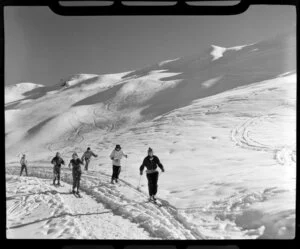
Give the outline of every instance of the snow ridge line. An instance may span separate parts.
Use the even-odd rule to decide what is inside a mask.
[[[295,149],[292,149],[285,146],[272,146],[263,144],[258,141],[254,140],[249,134],[249,128],[255,125],[271,115],[262,116],[251,118],[245,121],[245,122],[231,130],[231,138],[234,143],[242,148],[259,151],[263,151],[270,152],[274,154],[274,158],[278,163],[282,165],[286,165],[291,163],[296,162],[296,153]]]
[[[129,183],[122,181],[128,187],[132,190],[134,189],[139,197],[142,201],[140,202],[129,199],[122,193],[112,186],[109,182],[106,176],[100,173],[99,177],[95,177],[95,172],[93,172],[93,176],[82,174],[81,188],[88,194],[93,196],[97,202],[101,202],[107,208],[111,209],[115,215],[119,215],[130,220],[131,222],[136,223],[147,231],[152,236],[156,238],[173,239],[206,239],[194,226],[190,224],[182,217],[178,214],[177,210],[167,205],[167,202],[163,201],[161,202],[167,206],[159,208],[152,204],[147,203],[145,196],[145,194],[137,190]],[[30,167],[29,171],[29,175],[41,178],[52,179],[53,169],[48,167]],[[72,184],[72,178],[71,171],[65,173],[62,169],[61,180]],[[10,174],[19,174],[19,167],[10,167],[6,167],[6,172]]]

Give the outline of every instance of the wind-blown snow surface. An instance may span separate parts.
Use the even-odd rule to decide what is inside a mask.
[[[89,146],[100,156],[91,160],[90,166],[93,176],[99,179],[101,184],[107,184],[111,170],[111,163],[108,157],[115,144],[120,143],[130,158],[123,161],[122,177],[128,187],[111,190],[110,185],[99,187],[99,182],[92,180],[90,175],[83,176],[86,186],[84,190],[91,196],[98,196],[103,203],[113,210],[122,204],[136,201],[137,193],[141,200],[147,196],[134,190],[139,181],[139,166],[146,155],[147,147],[151,146],[166,168],[166,173],[160,175],[158,194],[167,207],[151,221],[153,214],[146,206],[137,205],[133,215],[127,207],[115,213],[126,218],[145,229],[152,238],[162,233],[167,239],[248,238],[293,238],[295,233],[296,93],[295,52],[295,33],[288,33],[258,43],[226,49],[221,53],[216,53],[215,47],[200,55],[165,61],[136,71],[112,75],[97,75],[87,79],[83,77],[76,84],[38,88],[26,93],[27,98],[6,104],[6,152],[7,170],[18,163],[20,153],[26,153],[33,171],[47,170],[43,177],[51,178],[50,160],[56,151],[60,151],[65,159],[69,160],[73,151],[81,153]],[[146,177],[141,177],[141,190],[147,194]],[[99,197],[99,191],[112,194],[105,197]],[[39,177],[41,173],[32,174]]]
[[[44,86],[40,84],[28,83],[18,83],[18,84],[11,86],[5,88],[5,104],[8,103],[20,100],[25,98],[24,93],[31,91],[37,88],[43,87]]]
[[[52,180],[47,180],[34,177],[28,177],[21,178],[11,175],[7,175],[7,212],[8,216],[7,225],[7,238],[34,238],[77,239],[99,239],[103,238],[110,239],[116,239],[120,238],[129,239],[147,239],[151,238],[147,232],[143,229],[138,227],[127,219],[121,217],[113,214],[112,210],[105,208],[103,204],[83,193],[80,200],[69,194],[72,185],[64,184],[63,187],[57,188],[50,185]]]

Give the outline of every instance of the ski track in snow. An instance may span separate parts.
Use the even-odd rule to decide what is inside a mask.
[[[28,237],[34,238],[38,237],[45,238],[74,239],[80,236],[83,238],[87,238],[83,229],[71,215],[71,211],[68,207],[64,205],[61,195],[57,195],[55,190],[49,185],[43,184],[41,179],[33,179],[25,177],[21,182],[17,182],[17,186],[13,183],[14,193],[7,193],[7,235],[10,239],[15,237],[19,238]],[[10,180],[14,182],[15,179],[12,176]],[[28,194],[28,186],[32,187],[31,188]],[[9,182],[6,189],[10,189]],[[43,215],[37,219],[38,214]],[[19,229],[18,233],[15,229]],[[30,228],[31,225],[33,229]]]
[[[147,201],[147,195],[139,191],[129,183],[122,181],[118,186],[109,184],[110,176],[97,172],[89,172],[82,175],[81,188],[87,194],[94,197],[97,202],[101,203],[107,208],[112,210],[113,214],[121,216],[129,220],[145,230],[154,238],[169,239],[205,239],[205,236],[202,234],[185,220],[177,214],[177,210],[166,202],[167,201],[160,200],[164,206],[158,207]],[[52,179],[53,169],[48,167],[30,167],[29,176],[33,176],[41,178]],[[63,170],[61,177],[62,181],[69,183],[72,183],[71,171],[67,171]],[[8,166],[6,174],[19,174],[19,167],[14,167]]]
[[[274,158],[279,164],[284,165],[288,165],[296,163],[296,151],[294,148],[290,148],[290,146],[278,145],[280,146],[273,146],[262,143],[249,134],[251,134],[251,128],[256,126],[268,119],[272,115],[263,115],[258,117],[250,118],[238,126],[231,130],[231,139],[239,146],[243,148],[248,149],[259,151],[263,151],[270,152],[274,154]]]
[[[66,183],[59,187],[51,185],[52,180],[33,177],[21,177],[8,175],[6,179],[7,183],[7,213],[8,217],[7,224],[7,236],[10,238],[34,238],[77,239],[117,239],[121,238],[126,239],[149,239],[151,238],[146,231],[123,217],[114,215],[110,210],[105,208],[101,203],[97,203],[93,198],[82,192],[82,198],[79,199],[69,192],[71,186]]]
[[[237,226],[236,222],[237,216],[243,216],[243,212],[249,208],[253,204],[265,201],[282,191],[275,188],[266,189],[260,192],[256,192],[250,193],[242,189],[227,198],[215,201],[208,205],[202,207],[184,208],[176,208],[166,201],[159,199],[163,207],[158,207],[148,202],[146,194],[138,190],[128,182],[121,180],[118,185],[111,185],[109,182],[110,176],[103,173],[91,171],[83,173],[81,183],[81,190],[84,191],[82,200],[88,197],[93,198],[96,203],[94,206],[99,205],[103,206],[106,210],[111,210],[111,214],[121,217],[136,225],[136,229],[143,229],[153,239],[230,239],[234,238],[239,239],[254,239],[262,235],[264,231],[264,226],[246,229],[242,227]],[[18,198],[23,198],[21,203],[25,204],[26,209],[21,207],[20,201],[8,205],[7,209],[8,219],[14,220],[16,218],[15,214],[22,218],[19,224],[7,224],[11,229],[22,227],[22,219],[30,213],[37,213],[36,206],[43,201],[49,204],[54,211],[49,215],[52,218],[36,220],[32,223],[43,222],[43,230],[34,235],[39,236],[43,233],[45,237],[52,233],[52,238],[80,238],[93,239],[98,238],[89,221],[86,221],[83,227],[81,220],[77,221],[72,218],[77,216],[63,205],[65,197],[58,195],[55,187],[45,184],[41,184],[39,189],[34,190],[35,195],[26,193],[25,195],[19,195]],[[40,182],[44,179],[52,179],[52,168],[48,167],[29,167],[29,177],[24,177],[28,182],[23,184],[23,188],[26,192],[27,185],[32,181],[30,176],[34,176]],[[63,168],[61,176],[62,181],[68,184],[72,182],[71,172]],[[19,167],[15,166],[10,166],[6,168],[6,175],[17,175],[19,172]],[[82,208],[85,212],[90,207],[90,204],[81,203]],[[101,230],[108,229],[103,227],[103,221],[100,221],[101,226]],[[27,200],[32,195],[35,200]],[[7,200],[11,200],[15,196],[9,196]],[[70,189],[72,185],[65,184]],[[106,222],[110,222],[112,218],[110,217]],[[106,234],[106,239],[112,234]],[[47,215],[44,207],[43,214]],[[64,192],[69,193],[66,187]],[[97,213],[107,213],[102,211]],[[75,228],[70,229],[70,225]],[[72,194],[70,198],[74,198]],[[17,208],[18,212],[14,212]]]

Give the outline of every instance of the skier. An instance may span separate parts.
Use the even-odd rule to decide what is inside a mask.
[[[81,166],[79,165],[83,165],[83,163],[79,158],[76,152],[74,152],[71,159],[69,165],[69,169],[72,166],[73,185],[72,193],[75,194],[75,188],[77,188],[76,194],[79,195],[80,180],[81,174]]]
[[[88,170],[88,166],[90,162],[90,160],[92,156],[96,157],[99,156],[95,154],[90,148],[89,146],[86,151],[84,153],[81,158],[82,161],[84,162],[85,159],[85,168],[86,172]]]
[[[62,164],[65,165],[65,163],[61,156],[59,152],[57,152],[55,157],[51,160],[51,164],[55,165],[54,166],[53,170],[54,176],[53,181],[53,185],[55,185],[55,181],[57,180],[58,184],[56,185],[61,186],[60,183],[60,178],[61,166]]]
[[[21,167],[20,176],[21,176],[24,169],[25,169],[26,176],[28,176],[27,167],[27,163],[26,156],[27,155],[23,154],[21,160],[20,161]]]
[[[111,181],[112,184],[114,184],[114,179],[116,183],[118,183],[119,173],[120,175],[121,169],[121,160],[123,156],[127,158],[128,157],[122,150],[120,145],[116,145],[115,149],[114,149],[110,155],[110,159],[112,160],[113,170]]]
[[[149,197],[149,201],[154,201],[155,203],[156,199],[155,196],[157,192],[157,188],[158,176],[159,174],[157,170],[157,165],[163,172],[165,171],[164,168],[159,159],[157,156],[153,155],[153,151],[152,148],[149,148],[148,151],[148,156],[144,159],[142,164],[140,167],[140,175],[144,174],[143,173],[144,168],[146,167],[146,171],[148,182]]]

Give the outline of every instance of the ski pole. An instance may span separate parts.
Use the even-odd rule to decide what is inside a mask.
[[[126,173],[126,161],[125,159],[124,166],[124,179],[125,179],[127,174]]]
[[[139,182],[137,189],[138,190],[140,190],[140,184],[142,175],[140,175]]]
[[[125,177],[127,180],[127,159],[126,157],[125,164]]]

